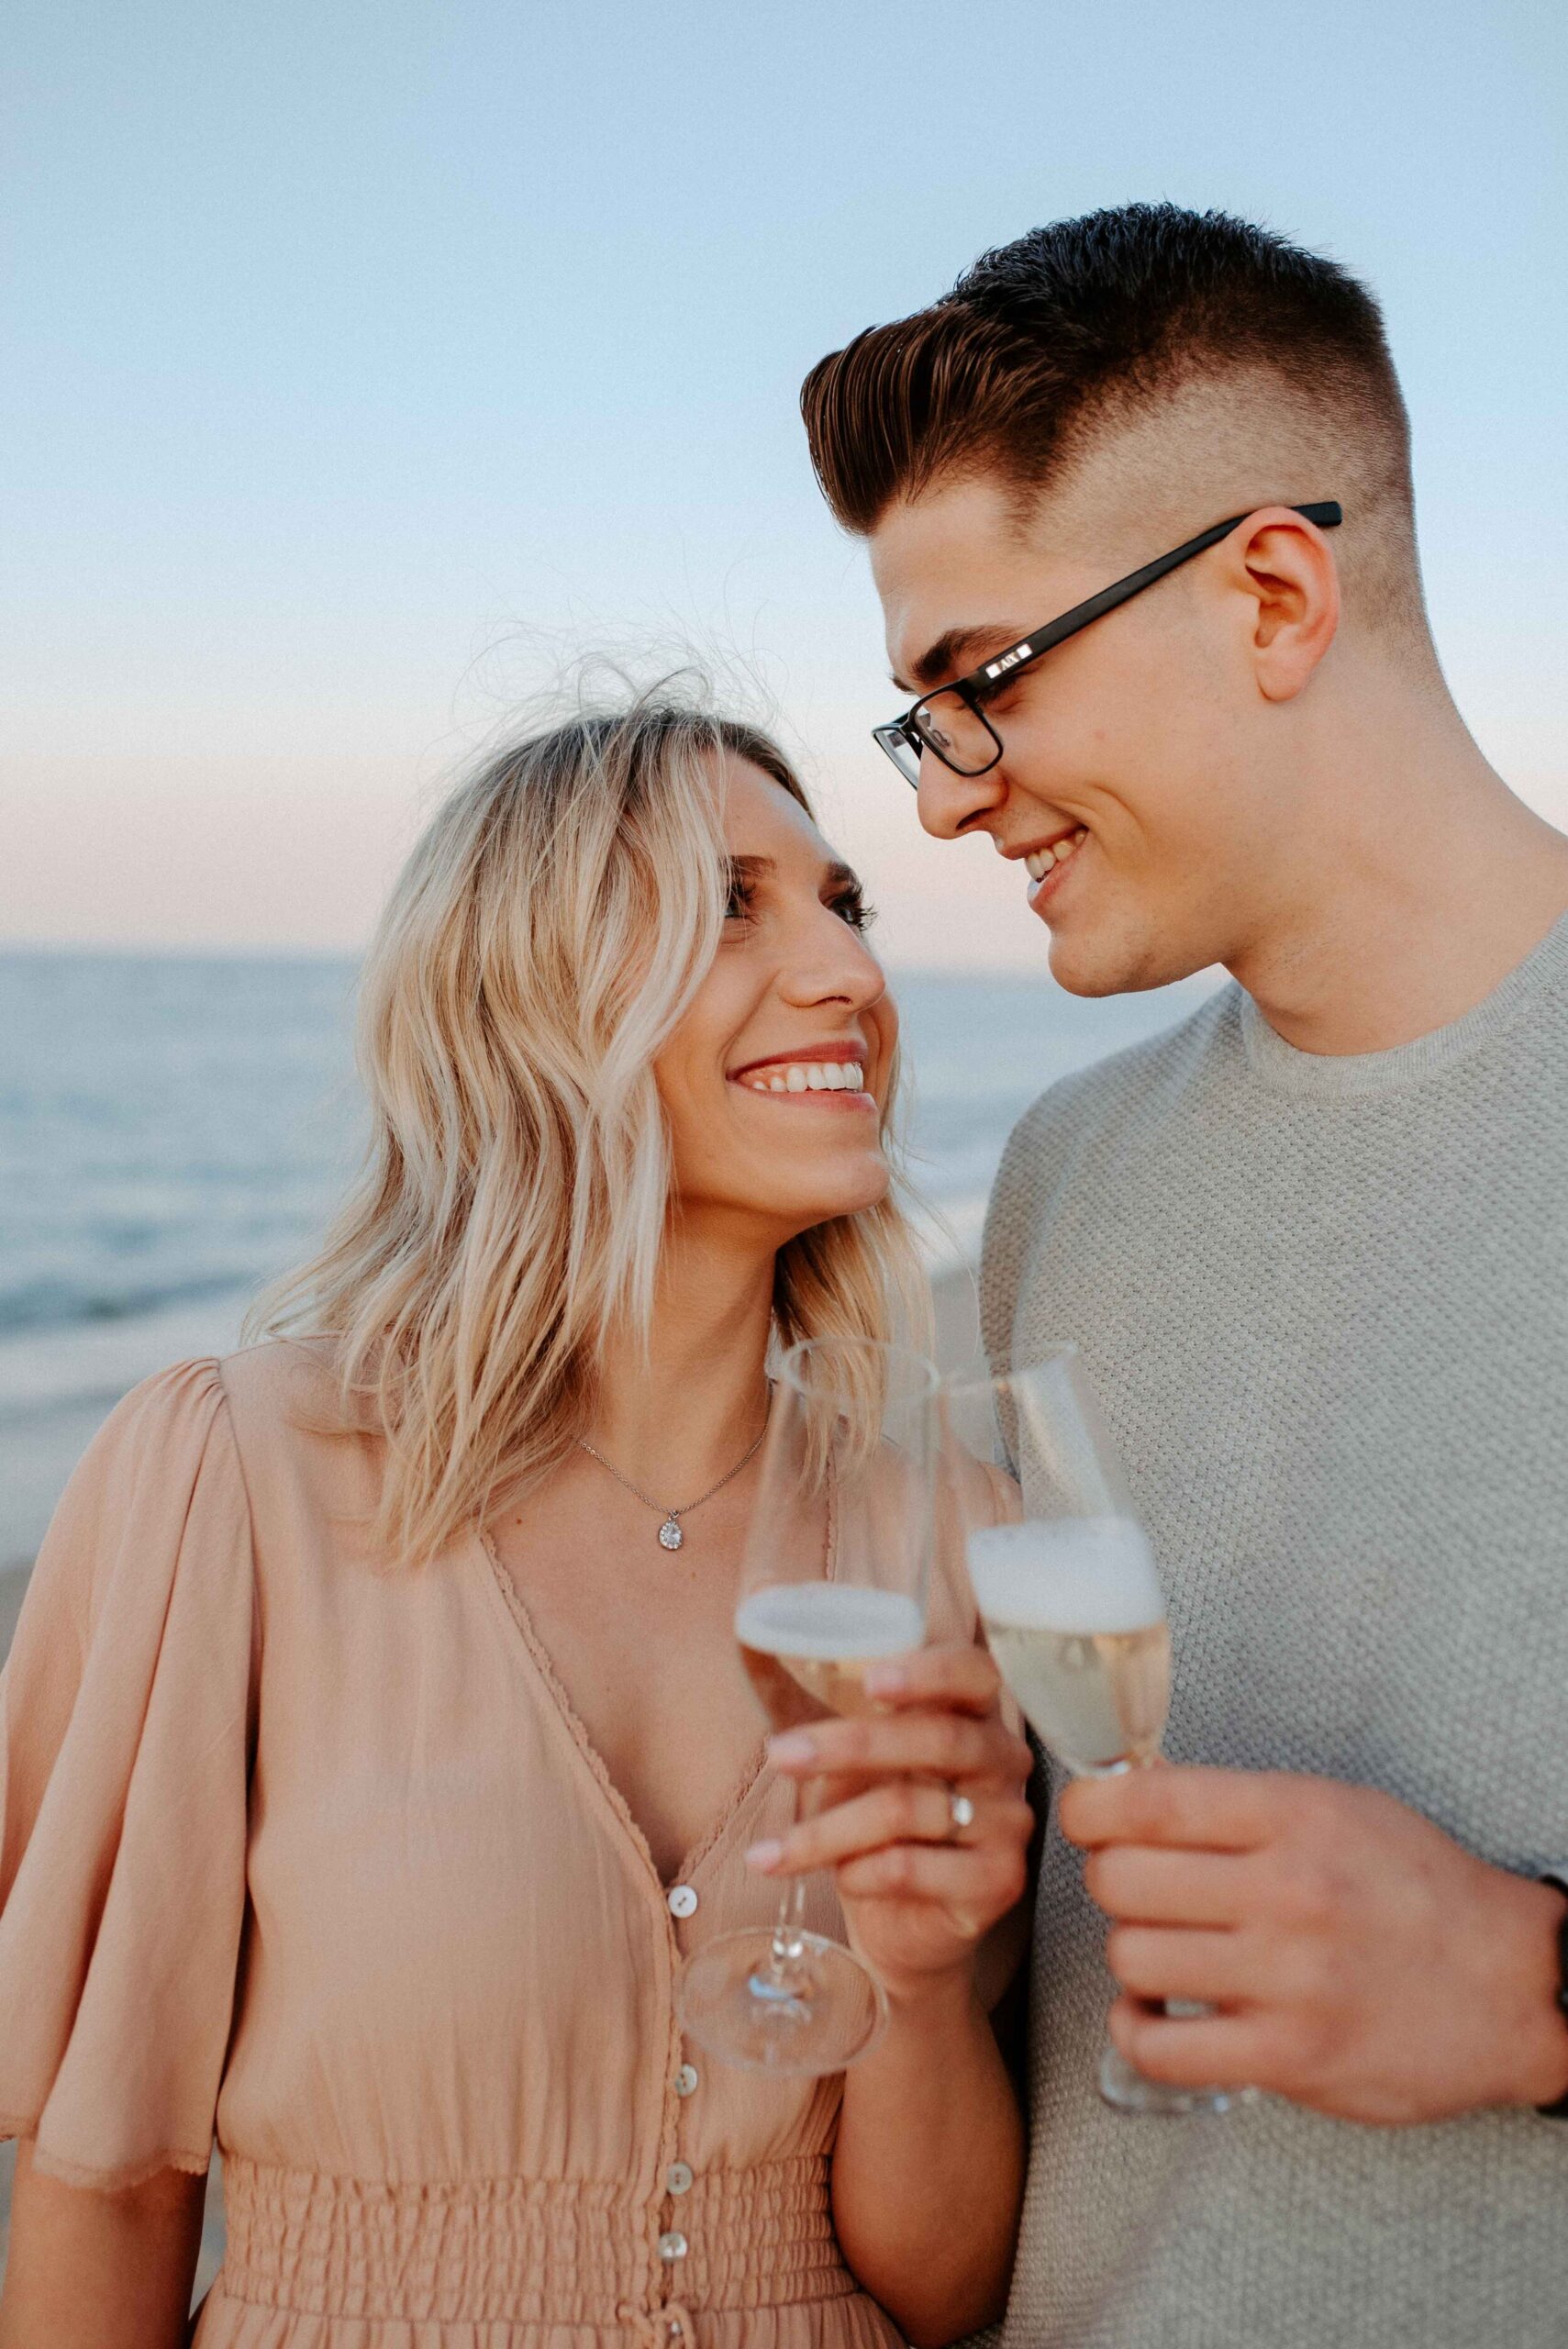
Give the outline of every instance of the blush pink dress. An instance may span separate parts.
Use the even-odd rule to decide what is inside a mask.
[[[842,2080],[773,2080],[722,2065],[682,2037],[672,1994],[681,1959],[721,1932],[770,1920],[776,1894],[743,1866],[744,1847],[787,1819],[791,1790],[757,1762],[668,1886],[573,1712],[513,1585],[476,1531],[427,1571],[386,1572],[360,1535],[374,1497],[374,1446],[329,1431],[319,1372],[306,1350],[281,1343],[175,1368],[140,1386],[112,1414],[63,1497],[37,1565],[0,1690],[0,2133],[32,2136],[39,2169],[85,2186],[128,2185],[165,2165],[204,2171],[216,2136],[223,2156],[228,2249],[194,2336],[208,2349],[884,2349],[897,2334],[841,2260],[828,2188]],[[933,1637],[973,1636],[971,1605],[950,1583],[934,1597]],[[842,1932],[831,1887],[814,1882],[811,1923]]]

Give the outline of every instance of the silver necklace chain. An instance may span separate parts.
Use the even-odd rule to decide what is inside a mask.
[[[744,1469],[758,1451],[766,1432],[766,1418],[762,1428],[736,1464],[697,1498],[680,1507],[666,1507],[630,1481],[583,1437],[576,1438],[579,1447],[608,1472],[619,1485],[663,1518],[657,1538],[662,1548],[672,1553],[683,1547],[684,1536],[680,1520],[717,1495]]]

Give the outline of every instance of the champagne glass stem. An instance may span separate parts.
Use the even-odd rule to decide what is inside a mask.
[[[1103,2047],[1098,2080],[1101,2097],[1115,2110],[1157,2115],[1221,2114],[1256,2100],[1258,2092],[1251,2088],[1228,2089],[1221,2087],[1176,2088],[1151,2080],[1117,2050],[1107,2034]],[[1201,2019],[1216,2011],[1207,2002],[1162,1998],[1151,2002],[1157,2010],[1174,2020]],[[1133,1754],[1125,1766],[1135,1770],[1156,1766],[1162,1758],[1158,1747],[1151,1752]],[[1085,1775],[1120,1775],[1117,1770]]]
[[[775,1974],[784,1967],[797,1965],[803,1945],[801,1937],[804,1917],[805,1879],[797,1876],[791,1884],[782,1898],[773,1938],[773,1962]]]
[[[771,1945],[768,1978],[771,1986],[780,1991],[798,1995],[804,1987],[803,1969],[806,1876],[797,1874],[789,1880],[782,1893]],[[816,1813],[816,1800],[808,1800],[808,1790],[817,1787],[817,1780],[797,1782],[793,1820],[796,1825]]]

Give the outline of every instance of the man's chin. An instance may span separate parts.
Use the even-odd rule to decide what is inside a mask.
[[[1052,930],[1049,952],[1051,974],[1062,990],[1081,997],[1095,998],[1155,989],[1173,983],[1208,966],[1213,955],[1189,957],[1161,948],[1153,941],[1091,935],[1075,937],[1070,930],[1064,935]]]

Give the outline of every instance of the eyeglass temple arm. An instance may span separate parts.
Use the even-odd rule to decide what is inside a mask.
[[[1249,517],[1244,513],[1229,518],[1178,548],[1155,560],[1069,610],[1029,639],[1031,659],[1139,593],[1182,564],[1223,540]],[[1342,507],[1335,501],[1325,501],[1290,508],[1324,529],[1338,527],[1343,520]]]
[[[1043,629],[1030,634],[1028,660],[1032,660],[1098,618],[1114,609],[1180,565],[1218,543],[1249,517],[1244,512],[1225,520],[1074,607]],[[899,763],[893,740],[901,740],[918,754],[920,744],[912,709],[898,719],[873,729],[873,738],[896,766]],[[1336,501],[1320,501],[1290,508],[1324,529],[1339,527],[1343,519],[1342,507]],[[979,697],[972,689],[962,696],[979,711]]]

